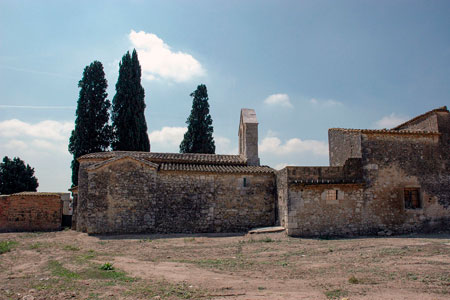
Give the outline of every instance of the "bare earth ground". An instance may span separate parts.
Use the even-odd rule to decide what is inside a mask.
[[[348,239],[306,239],[286,237],[284,233],[251,235],[156,235],[95,236],[69,230],[60,232],[40,233],[0,233],[0,242],[11,241],[11,250],[0,255],[0,299],[232,299],[450,299],[450,234],[426,235],[414,235],[380,238],[376,237]],[[101,270],[100,266],[107,262],[112,263],[115,270]]]

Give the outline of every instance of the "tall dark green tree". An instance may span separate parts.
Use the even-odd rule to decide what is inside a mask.
[[[38,181],[34,175],[34,168],[30,167],[27,163],[27,166],[20,158],[16,157],[12,160],[5,156],[0,164],[0,194],[10,194],[27,191],[36,191],[38,186]]]
[[[146,106],[144,101],[145,93],[141,83],[141,69],[136,50],[133,50],[132,55],[128,52],[123,56],[119,66],[119,76],[116,85],[116,94],[113,99],[112,120],[114,138],[112,145],[113,150],[130,151],[150,151],[150,144],[147,132],[147,127],[144,112]]]
[[[201,83],[197,88],[190,96],[193,97],[193,101],[191,113],[186,122],[188,125],[188,129],[184,136],[184,138],[180,145],[180,153],[206,153],[215,154],[215,143],[213,137],[213,132],[212,119],[209,113],[209,107],[207,89],[205,85]]]
[[[98,61],[96,61],[85,67],[82,78],[77,85],[80,89],[76,112],[75,128],[72,132],[69,143],[69,152],[74,156],[71,164],[72,172],[72,182],[73,186],[78,185],[78,175],[79,165],[77,158],[85,154],[106,151],[109,147],[111,143],[112,133],[112,129],[109,123],[109,111],[111,104],[107,97],[107,82],[102,63]]]

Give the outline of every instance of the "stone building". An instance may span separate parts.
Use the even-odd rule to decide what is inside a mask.
[[[80,164],[78,194],[76,213],[76,229],[90,233],[118,233],[141,232],[158,233],[181,232],[218,232],[241,231],[254,227],[272,225],[275,221],[275,169],[259,165],[257,146],[257,122],[254,110],[242,109],[239,129],[240,145],[240,155],[190,154],[139,152],[107,152],[84,155],[79,160]]]
[[[333,128],[329,130],[329,145],[330,167],[307,167],[289,166],[279,171],[266,166],[260,166],[258,154],[258,124],[254,110],[242,108],[239,129],[239,155],[183,154],[131,152],[115,152],[93,153],[81,157],[77,204],[74,213],[76,229],[90,233],[129,233],[140,232],[157,233],[194,232],[219,232],[242,231],[255,227],[279,224],[285,227],[287,234],[292,236],[357,235],[389,232],[400,233],[450,228],[450,117],[446,106],[428,112],[390,130],[362,130]]]
[[[23,192],[10,195],[0,195],[0,232],[15,231],[48,231],[61,229],[63,212],[63,204],[69,197],[69,193],[50,193],[28,192]]]

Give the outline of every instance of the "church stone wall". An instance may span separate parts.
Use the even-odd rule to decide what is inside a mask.
[[[154,233],[232,232],[247,230],[254,227],[271,226],[275,221],[275,204],[273,200],[275,191],[275,176],[271,174],[234,174],[195,172],[161,171],[131,160],[121,160],[95,170],[88,171],[83,163],[80,170],[77,230],[85,231],[92,234],[109,233],[135,233],[139,232]]]

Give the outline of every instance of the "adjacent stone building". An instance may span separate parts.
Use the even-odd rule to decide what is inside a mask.
[[[450,229],[450,121],[449,112],[445,106],[428,112],[390,130],[362,130],[333,128],[329,130],[329,145],[330,167],[288,167],[278,172],[277,181],[281,224],[285,227],[289,235],[310,236],[325,235],[351,235],[374,234],[386,232],[401,233],[435,230]]]
[[[333,128],[329,130],[330,167],[304,167],[290,166],[278,171],[266,166],[261,166],[258,154],[258,122],[253,109],[242,109],[239,128],[239,155],[185,154],[138,152],[115,152],[93,153],[81,157],[76,207],[74,207],[74,222],[77,230],[92,233],[136,233],[220,232],[243,231],[255,227],[279,224],[285,227],[288,234],[294,236],[346,235],[374,234],[388,232],[399,233],[448,229],[450,222],[450,117],[446,106],[426,113],[390,130],[362,130]]]
[[[62,225],[63,205],[63,201],[69,197],[69,193],[50,193],[28,192],[23,192],[10,195],[0,195],[0,232],[17,231],[45,231],[60,230]]]

